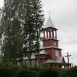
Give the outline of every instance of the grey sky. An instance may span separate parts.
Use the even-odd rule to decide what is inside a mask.
[[[77,58],[77,34],[76,36],[77,30],[77,0],[41,0],[43,5],[43,8],[45,16],[45,22],[46,22],[49,15],[48,11],[49,12],[50,10],[51,14],[51,18],[55,26],[59,29],[58,32],[59,46],[59,47],[63,49],[62,52],[64,57],[67,53],[68,51],[72,56],[70,58],[70,62],[76,64],[77,66],[77,60],[76,62]],[[65,59],[67,60],[66,57]]]
[[[55,27],[59,29],[58,32],[59,46],[59,47],[63,49],[62,52],[62,53],[64,57],[67,53],[68,51],[72,56],[70,58],[70,62],[75,64],[76,66],[77,64],[77,60],[76,62],[77,58],[77,0],[41,0],[43,5],[43,8],[42,9],[44,10],[45,18],[45,24],[47,20],[49,15],[49,11],[50,11],[50,15],[53,22],[55,26]],[[0,7],[1,7],[3,3],[2,4],[3,0],[0,0]],[[67,60],[66,57],[65,59]]]

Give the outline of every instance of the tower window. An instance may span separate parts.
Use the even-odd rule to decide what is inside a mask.
[[[45,38],[47,38],[47,34],[45,30]]]
[[[55,38],[55,30],[54,32],[54,40]]]
[[[52,37],[52,30],[51,32],[51,39]]]
[[[54,42],[55,47],[56,46],[56,42]]]
[[[58,58],[59,55],[59,52],[57,51],[56,50],[55,54]]]
[[[50,33],[48,30],[48,39],[50,35],[49,33]]]

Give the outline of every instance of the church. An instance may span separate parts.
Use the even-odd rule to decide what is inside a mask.
[[[57,38],[57,29],[53,23],[50,17],[50,15],[47,21],[46,25],[44,25],[43,30],[44,30],[44,34],[43,47],[40,47],[39,53],[40,57],[40,65],[45,64],[51,64],[49,65],[54,66],[62,67],[65,66],[63,67],[72,66],[70,64],[66,63],[64,57],[62,55],[62,51],[61,50],[63,49],[59,48],[58,43],[59,40]],[[32,53],[31,58],[31,65],[35,63],[39,64],[38,63],[38,54],[36,53]],[[25,59],[23,60],[29,61],[27,56],[22,58]]]

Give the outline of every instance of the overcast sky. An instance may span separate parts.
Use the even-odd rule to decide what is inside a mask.
[[[70,55],[72,55],[70,58],[70,62],[76,64],[77,66],[77,0],[41,0],[43,5],[43,8],[45,16],[45,23],[47,21],[49,14],[49,12],[50,10],[51,18],[53,22],[56,27],[57,29],[58,27],[58,35],[59,43],[59,47],[63,49],[62,52],[64,57],[67,53],[68,51]],[[66,57],[65,59],[67,60]]]
[[[50,15],[53,22],[56,27],[57,29],[58,27],[58,33],[59,47],[63,49],[62,52],[63,56],[67,56],[66,55],[68,51],[70,55],[72,55],[70,58],[70,62],[75,64],[76,66],[77,64],[77,0],[41,0],[43,5],[43,8],[42,9],[44,10],[45,18],[45,24],[49,16],[49,12],[50,10]],[[0,6],[1,8],[3,4],[3,0],[0,0]],[[67,61],[66,57],[65,60]]]

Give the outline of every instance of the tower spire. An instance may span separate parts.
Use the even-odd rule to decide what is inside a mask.
[[[49,13],[49,17],[46,24],[45,24],[44,28],[52,27],[55,28],[55,26],[52,21],[50,15],[50,10]]]
[[[50,17],[50,10],[49,12],[49,19]]]

